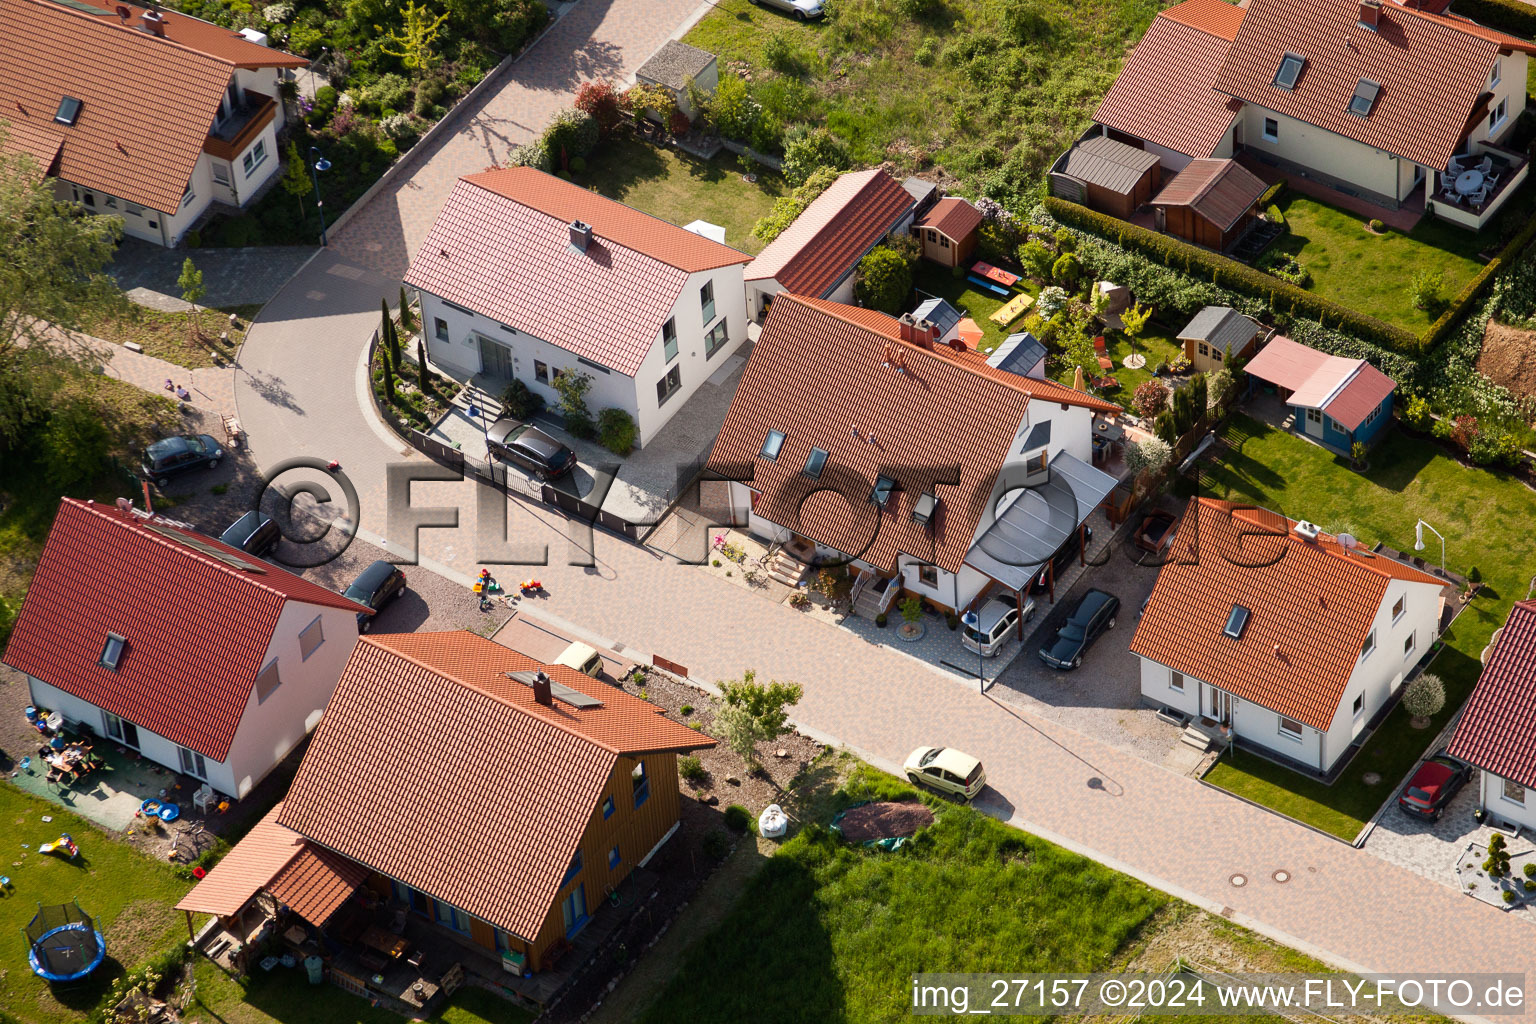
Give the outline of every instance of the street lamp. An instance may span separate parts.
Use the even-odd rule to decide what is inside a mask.
[[[328,247],[323,207],[318,181],[318,173],[328,171],[332,166],[330,162],[319,154],[317,147],[310,146],[310,163],[316,198],[317,207],[320,216],[321,226],[322,247]]]
[[[1417,521],[1415,532],[1416,538],[1415,551],[1425,551],[1424,529],[1428,529],[1441,540],[1442,552],[1442,575],[1446,575],[1445,554],[1445,538],[1436,529],[1421,519]]]
[[[978,667],[978,676],[980,692],[985,694],[986,686],[984,671],[984,663],[981,642],[978,638],[977,643]],[[962,622],[964,626],[976,632],[979,638],[979,615],[973,610],[967,610],[962,617]]]

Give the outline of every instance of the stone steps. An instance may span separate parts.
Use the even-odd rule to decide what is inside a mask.
[[[781,550],[775,552],[766,565],[767,572],[770,578],[787,586],[798,588],[804,578],[808,568],[804,563]]]

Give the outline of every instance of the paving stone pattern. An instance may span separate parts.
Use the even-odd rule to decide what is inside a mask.
[[[315,252],[315,247],[303,246],[191,249],[169,249],[130,237],[122,242],[108,272],[135,303],[170,312],[184,312],[189,306],[182,298],[178,281],[186,258],[202,271],[206,293],[200,301],[205,307],[222,308],[241,305],[259,305],[269,301]]]

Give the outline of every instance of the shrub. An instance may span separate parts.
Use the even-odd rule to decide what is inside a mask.
[[[1418,396],[1411,396],[1403,406],[1400,414],[1405,423],[1418,430],[1427,430],[1433,421],[1431,408],[1427,400]]]
[[[706,113],[720,135],[742,142],[751,142],[763,117],[763,107],[751,94],[746,82],[737,75],[726,75],[720,78],[714,96],[707,105]]]
[[[1505,903],[1513,903],[1516,898],[1515,892],[1511,890],[1505,890],[1502,894],[1502,898]]]
[[[1519,0],[1459,0],[1457,13],[1497,30],[1517,35],[1526,39],[1536,38],[1536,10]]]
[[[1440,677],[1432,673],[1425,672],[1416,677],[1408,686],[1402,699],[1403,706],[1413,716],[1426,718],[1434,716],[1443,708],[1446,700],[1444,685]]]
[[[507,54],[516,53],[546,25],[550,17],[549,8],[542,0],[496,0],[496,9],[481,33],[482,41]]]
[[[888,617],[886,613],[882,612],[877,614],[875,621],[877,628],[885,628],[888,623]]]
[[[441,77],[434,76],[424,79],[417,85],[415,100],[413,106],[413,113],[418,117],[427,118],[436,106],[441,103],[446,94],[447,84]]]
[[[938,48],[936,40],[932,37],[925,37],[914,54],[914,60],[919,66],[930,67],[936,62],[938,55]]]
[[[388,73],[381,76],[361,92],[360,102],[376,111],[387,110],[398,110],[406,106],[413,96],[410,81],[398,74]]]
[[[769,67],[780,74],[795,77],[803,76],[808,69],[802,54],[786,32],[775,32],[768,35],[762,45],[762,56]]]
[[[676,99],[670,90],[662,86],[643,83],[638,83],[624,92],[621,98],[622,104],[636,117],[648,116],[653,111],[665,123],[676,106]]]
[[[1301,288],[1309,287],[1312,279],[1309,272],[1294,254],[1271,249],[1260,258],[1258,267],[1272,275]]]
[[[1022,46],[1037,42],[1051,33],[1050,23],[1047,17],[1033,0],[1002,0],[1002,26],[1007,38],[1017,45]]]
[[[723,821],[726,826],[737,832],[745,832],[750,827],[752,820],[751,814],[746,807],[738,804],[732,804],[727,807],[723,813]]]
[[[633,449],[637,433],[637,426],[628,412],[620,408],[610,407],[600,411],[597,418],[598,440],[603,446],[618,455],[627,455]]]
[[[570,159],[569,164],[570,171],[574,174],[579,174],[584,173],[587,169],[587,161],[583,158],[578,156]]]
[[[1384,232],[1385,229],[1385,225],[1383,221],[1377,218],[1373,218],[1369,221],[1369,225],[1372,230],[1378,233]]]
[[[1469,415],[1462,415],[1456,417],[1452,423],[1449,439],[1464,451],[1470,451],[1473,443],[1480,433],[1477,417]]]
[[[1445,301],[1443,294],[1443,275],[1439,270],[1425,269],[1414,274],[1410,282],[1409,291],[1411,301],[1415,308],[1434,314],[1444,307]]]
[[[795,124],[784,133],[784,151],[782,171],[785,178],[791,185],[798,186],[805,183],[816,170],[827,167],[843,170],[850,166],[851,159],[846,143],[823,127],[810,127],[804,124]]]
[[[680,709],[680,714],[685,717],[690,716],[695,710],[692,704],[683,704]],[[718,566],[718,561],[716,563]]]
[[[519,420],[527,421],[532,419],[544,410],[546,404],[543,395],[533,391],[520,379],[514,378],[500,396],[500,403],[507,414]]]
[[[1035,307],[1039,316],[1049,319],[1066,306],[1069,300],[1067,293],[1063,288],[1056,286],[1049,286],[1042,289],[1037,298]]]
[[[582,371],[564,373],[554,378],[551,385],[560,395],[559,406],[568,432],[581,439],[590,439],[596,432],[594,423],[584,400],[593,380],[591,375]]]
[[[1017,257],[1026,274],[1034,279],[1047,280],[1050,274],[1054,259],[1053,253],[1040,241],[1032,239],[1018,248]]]
[[[573,107],[556,112],[543,134],[543,142],[551,158],[566,168],[571,157],[587,157],[595,148],[599,138],[599,127],[594,117]]]
[[[1266,209],[1270,206],[1277,203],[1284,192],[1287,184],[1286,179],[1282,178],[1267,188],[1258,201],[1259,206]]]
[[[1469,460],[1478,465],[1498,465],[1512,467],[1519,464],[1521,458],[1519,441],[1515,435],[1501,429],[1479,431],[1473,438],[1468,448]]]
[[[1062,227],[1055,231],[1053,237],[1057,251],[1061,253],[1075,252],[1077,248],[1077,238],[1069,229]]]
[[[679,108],[674,108],[669,115],[668,124],[668,130],[674,135],[684,135],[692,129],[692,122],[688,115]]]
[[[523,166],[532,167],[547,172],[552,171],[552,162],[549,150],[543,138],[539,138],[522,145],[513,147],[508,153],[504,163],[510,167]]]
[[[911,264],[892,248],[882,245],[876,247],[859,261],[854,288],[855,296],[862,305],[898,316],[907,306],[912,291],[913,275]]]
[[[410,116],[405,114],[395,114],[386,118],[380,122],[380,130],[388,139],[398,144],[414,141],[417,137],[417,131]]]
[[[1288,225],[1283,213],[1278,206],[1272,204],[1265,209],[1265,216],[1270,222],[1288,230]]]
[[[724,832],[717,829],[707,833],[701,841],[701,851],[711,860],[718,861],[722,859],[730,852],[730,841]]]
[[[578,89],[574,99],[574,105],[576,109],[585,113],[593,119],[602,134],[606,134],[619,124],[622,116],[619,94],[610,83],[597,81],[584,82]]]
[[[988,216],[978,230],[976,254],[979,259],[994,263],[1005,262],[1013,258],[1024,240],[1017,229],[1010,220],[1000,217]]]
[[[1070,292],[1075,290],[1081,275],[1081,265],[1077,256],[1070,253],[1065,253],[1056,260],[1052,267],[1052,277]]]
[[[1127,467],[1134,473],[1147,472],[1153,474],[1160,472],[1172,458],[1172,447],[1160,437],[1151,437],[1139,442],[1125,441],[1123,458]]]
[[[772,242],[816,198],[830,186],[838,177],[837,169],[823,168],[815,173],[791,193],[776,200],[770,212],[756,222],[752,231],[753,236],[765,243]]]
[[[1527,879],[1536,879],[1536,863],[1531,863],[1529,862],[1523,866],[1522,872]]]
[[[897,13],[906,18],[914,20],[920,20],[934,17],[942,12],[944,8],[943,0],[895,0],[894,7]]]
[[[1139,385],[1134,393],[1133,404],[1137,414],[1143,418],[1154,418],[1166,407],[1168,399],[1168,389],[1158,380],[1148,380]]]
[[[325,124],[337,107],[339,94],[333,86],[325,85],[316,90],[307,120],[311,127],[319,127]]]
[[[1363,465],[1369,452],[1364,442],[1354,441],[1351,447],[1351,458],[1356,465]]]
[[[679,777],[691,782],[701,780],[707,774],[699,758],[695,756],[685,756],[678,759],[677,766]]]

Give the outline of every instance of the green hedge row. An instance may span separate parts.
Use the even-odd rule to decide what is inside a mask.
[[[1488,27],[1527,39],[1536,38],[1536,9],[1520,0],[1457,0],[1456,13]]]
[[[1427,351],[1439,344],[1457,325],[1464,311],[1473,303],[1478,300],[1500,270],[1521,254],[1536,238],[1536,218],[1532,218],[1480,272],[1466,284],[1442,314],[1431,326],[1424,337],[1424,346]]]
[[[1166,266],[1210,279],[1213,284],[1239,291],[1267,301],[1272,310],[1310,317],[1325,326],[1337,327],[1398,352],[1417,353],[1423,350],[1424,340],[1409,331],[1334,302],[1214,252],[1049,195],[1043,200],[1048,211],[1059,221],[1133,249]]]
[[[1286,178],[1281,178],[1267,189],[1261,196],[1258,202],[1259,207],[1266,209],[1277,202],[1287,186]]]

